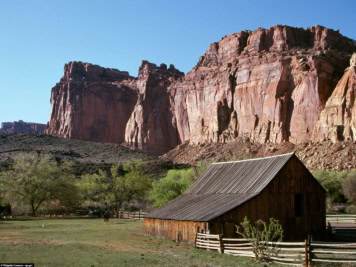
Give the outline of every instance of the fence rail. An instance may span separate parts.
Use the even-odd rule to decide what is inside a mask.
[[[352,214],[341,214],[337,215],[327,214],[326,217],[326,222],[329,223],[337,223],[335,224],[342,223],[347,223],[356,224],[356,215]]]
[[[316,262],[324,263],[328,262],[333,263],[356,263],[356,243],[329,243],[311,242],[310,247],[310,262]]]
[[[303,242],[265,242],[261,244],[267,251],[266,256],[269,261],[280,264],[294,266],[309,266],[316,263],[356,263],[356,243],[343,243],[317,242],[311,241],[311,236]],[[251,241],[253,240],[237,238],[225,238],[221,235],[197,233],[196,238],[195,247],[198,248],[217,251],[220,253],[228,254],[236,256],[241,256],[255,258],[255,255]]]
[[[129,219],[140,220],[145,218],[145,216],[147,213],[139,211],[137,212],[130,212],[120,211],[118,215],[118,218],[121,219]]]
[[[134,212],[123,211],[119,211],[118,215],[117,217],[120,219],[130,219],[139,220],[144,219],[147,213],[145,212],[140,211]],[[51,214],[43,213],[39,213],[39,216],[42,217],[64,217],[79,216],[82,214],[78,212],[79,213],[74,213],[73,215],[69,214],[70,215],[57,214],[49,213]],[[84,217],[90,216],[86,214],[85,214],[81,216]],[[114,217],[116,217],[116,215],[117,214],[113,214]],[[12,216],[8,216],[6,217],[11,217],[12,219]]]

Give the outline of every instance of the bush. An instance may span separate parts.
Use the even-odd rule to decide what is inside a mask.
[[[237,233],[241,235],[244,238],[250,240],[256,259],[260,262],[266,262],[270,261],[271,256],[278,253],[278,249],[275,244],[282,241],[283,237],[283,229],[278,220],[271,218],[269,224],[261,220],[256,221],[253,226],[246,216],[241,224],[242,230],[241,232],[238,225],[237,227]],[[272,244],[268,243],[272,242]]]

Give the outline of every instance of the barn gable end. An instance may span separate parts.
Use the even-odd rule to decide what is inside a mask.
[[[294,155],[276,175],[274,179],[255,197],[209,222],[209,228],[211,233],[217,233],[226,235],[230,237],[237,237],[235,225],[238,225],[247,216],[253,222],[259,219],[267,221],[271,218],[278,219],[282,225],[284,230],[284,240],[304,240],[309,233],[316,239],[322,239],[326,225],[325,224],[325,191],[299,159]]]

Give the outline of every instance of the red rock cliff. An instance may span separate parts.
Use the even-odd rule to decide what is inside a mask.
[[[124,141],[126,123],[129,119],[137,100],[137,96],[135,88],[136,84],[136,79],[128,75],[128,72],[121,72],[117,70],[103,68],[99,66],[80,62],[70,62],[64,66],[64,75],[60,81],[52,90],[51,99],[52,109],[51,118],[47,126],[46,133],[52,135],[76,139],[103,142],[120,143]]]
[[[253,32],[245,31],[224,37],[220,42],[211,44],[205,55],[201,57],[196,67],[185,76],[183,80],[175,83],[170,89],[176,122],[181,140],[192,143],[221,142],[240,136],[248,136],[254,141],[262,143],[287,141],[298,143],[310,138],[314,127],[319,118],[320,114],[347,65],[351,54],[355,47],[351,40],[342,36],[338,32],[319,26],[303,29],[277,25],[266,30],[260,28]]]
[[[144,60],[139,70],[137,87],[138,89],[138,100],[126,128],[126,133],[125,138],[128,145],[156,154],[162,154],[174,148],[181,142],[178,134],[177,129],[170,106],[168,87],[185,74],[175,69],[172,64],[168,69],[164,63],[159,67]]]
[[[51,118],[47,126],[46,133],[52,135],[76,139],[112,143],[124,143],[126,134],[126,144],[134,148],[139,148],[157,154],[161,154],[175,147],[180,141],[170,108],[169,95],[167,89],[170,84],[185,74],[175,69],[173,65],[168,68],[162,63],[160,67],[143,60],[138,78],[130,77],[127,72],[123,72],[113,69],[108,69],[87,63],[77,62],[70,62],[64,66],[64,75],[61,80],[52,90],[51,101],[52,107]]]
[[[355,101],[356,91],[356,54],[355,52],[350,60],[350,66],[346,69],[344,74],[330,97],[326,103],[324,110],[321,112],[320,119],[315,128],[313,137],[314,141],[319,141],[330,140],[335,143],[338,141],[351,140],[356,141],[356,105]]]
[[[254,31],[244,31],[226,36],[220,41],[212,44],[193,69],[184,76],[172,66],[168,68],[163,64],[159,66],[143,61],[138,78],[131,77],[127,73],[79,62],[72,62],[66,65],[63,78],[51,91],[52,114],[46,131],[50,134],[65,137],[104,142],[123,143],[160,154],[187,140],[193,144],[209,142],[224,142],[240,136],[245,136],[258,143],[287,141],[298,143],[311,139],[332,138],[330,132],[335,131],[335,125],[341,125],[342,136],[337,138],[355,138],[354,89],[353,77],[354,67],[343,73],[349,65],[350,56],[356,51],[353,41],[332,30],[319,26],[306,29],[277,25],[268,29],[260,28]],[[334,114],[335,105],[338,105],[338,122]],[[341,78],[344,74],[349,78]]]

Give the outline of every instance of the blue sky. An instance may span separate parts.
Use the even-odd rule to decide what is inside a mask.
[[[139,65],[143,59],[156,63],[174,64],[179,70],[186,72],[190,70],[204,53],[211,42],[218,41],[225,35],[244,30],[254,30],[259,27],[266,28],[278,24],[300,27],[307,27],[319,24],[334,29],[339,29],[341,34],[356,40],[356,0],[294,1],[290,0],[276,1],[251,0],[247,1],[239,1],[181,0],[177,1],[161,0],[111,0],[0,0],[0,122],[19,120],[46,123],[50,115],[50,97],[51,89],[62,76],[64,64],[69,61],[82,61],[127,71],[136,76]]]

